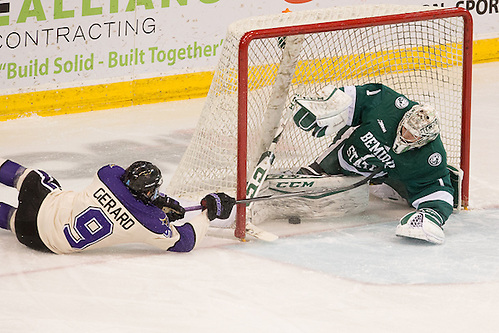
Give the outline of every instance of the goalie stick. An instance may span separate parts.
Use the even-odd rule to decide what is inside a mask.
[[[279,46],[283,49],[282,57],[276,78],[276,82],[272,90],[269,103],[264,116],[265,122],[264,129],[260,144],[262,153],[246,187],[246,197],[252,197],[257,195],[272,165],[275,158],[274,152],[276,145],[280,138],[288,121],[292,116],[291,110],[285,106],[288,95],[291,82],[294,76],[295,69],[304,39],[303,35],[283,37],[278,42]],[[285,110],[284,115],[282,110]]]
[[[263,151],[246,186],[246,197],[251,198],[257,196],[271,168],[275,158],[274,150],[281,136],[288,121],[292,116],[292,112],[285,107],[286,101],[291,83],[294,76],[295,69],[304,39],[303,35],[285,37],[278,39],[278,44],[283,50],[282,56],[276,79],[264,117],[266,120],[264,127],[264,133],[267,135],[261,135],[261,139],[259,145]],[[262,230],[256,231],[257,227],[251,222],[245,221],[246,225],[245,229],[247,233],[256,238],[264,238],[275,240],[278,236]],[[251,211],[252,206],[250,201],[246,211]],[[284,116],[282,110],[285,110]],[[273,133],[273,137],[269,135]],[[272,139],[269,144],[270,137]]]
[[[250,199],[256,198],[271,168],[275,158],[274,150],[276,145],[284,130],[286,124],[291,117],[286,114],[286,118],[281,122],[276,134],[267,151],[262,154],[258,163],[247,185],[246,191],[247,199],[243,199],[235,203],[248,203],[247,210],[252,210],[252,205]],[[266,231],[258,227],[250,221],[246,221],[245,232],[253,237],[267,241],[273,241],[279,238],[278,236],[272,233]]]
[[[287,123],[292,116],[286,115],[284,120],[280,124],[276,132],[276,134],[269,147],[261,156],[249,181],[248,180],[247,188],[246,192],[247,198],[252,198],[258,195],[263,183],[267,176],[270,170],[275,159],[274,151],[277,144],[282,134]]]
[[[246,199],[236,201],[236,204],[249,204],[246,208],[248,210],[252,210],[251,199],[254,198],[258,198],[257,196],[271,168],[275,158],[274,150],[278,141],[281,136],[288,121],[292,117],[286,113],[284,120],[281,121],[277,130],[275,136],[267,150],[261,155],[252,175],[247,184],[246,189]],[[245,233],[255,238],[270,242],[278,239],[278,236],[262,229],[258,227],[250,221],[245,221]],[[200,210],[203,206],[198,206],[186,207],[185,210],[188,211]]]

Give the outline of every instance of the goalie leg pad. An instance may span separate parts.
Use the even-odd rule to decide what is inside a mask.
[[[269,175],[267,178],[261,191],[261,195],[274,195],[305,190],[313,191],[318,190],[320,195],[311,195],[269,200],[260,202],[255,202],[251,210],[251,216],[253,224],[258,224],[270,220],[288,219],[291,217],[298,217],[308,220],[321,219],[333,217],[339,217],[359,213],[365,211],[369,202],[369,191],[367,183],[354,189],[340,193],[330,192],[319,192],[324,189],[333,189],[351,185],[364,177],[330,176],[323,176],[301,175],[293,174],[295,175]]]
[[[419,239],[427,241],[436,244],[443,244],[445,237],[442,227],[443,221],[439,214],[433,210],[428,208],[423,208],[416,211],[409,213],[402,217],[399,224],[396,229],[396,235],[398,236]]]

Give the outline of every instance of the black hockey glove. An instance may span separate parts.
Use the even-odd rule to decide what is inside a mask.
[[[208,217],[210,221],[214,220],[216,218],[222,219],[226,219],[230,216],[232,209],[236,202],[236,200],[224,193],[212,193],[202,198],[201,203],[203,210],[207,209]]]
[[[152,203],[152,204],[161,209],[165,212],[170,222],[172,222],[184,218],[185,213],[185,209],[179,204],[179,202],[161,193]]]

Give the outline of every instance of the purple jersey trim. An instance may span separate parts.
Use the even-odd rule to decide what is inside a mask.
[[[153,233],[159,234],[172,235],[168,219],[165,213],[160,209],[152,205],[147,205],[133,196],[121,180],[121,176],[124,174],[125,170],[117,165],[108,165],[101,168],[97,173],[99,178],[125,207],[136,219],[136,220]]]
[[[190,252],[194,247],[196,243],[196,236],[194,228],[191,224],[185,223],[184,225],[178,226],[177,225],[176,229],[180,234],[180,239],[175,244],[175,245],[169,248],[168,251],[175,252]]]

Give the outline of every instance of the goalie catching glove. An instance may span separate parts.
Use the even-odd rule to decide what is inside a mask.
[[[312,131],[312,135],[316,137],[320,137],[334,134],[347,124],[348,116],[348,108],[352,103],[352,98],[341,90],[333,86],[327,86],[319,92],[318,97],[301,97],[297,95],[293,97],[293,102],[292,106],[293,114],[293,120],[298,127],[305,131]]]
[[[207,210],[208,219],[211,221],[217,218],[222,219],[227,219],[230,215],[233,207],[236,203],[236,200],[224,193],[212,193],[205,196],[201,201],[202,211]]]
[[[185,213],[185,209],[179,204],[179,202],[167,196],[162,193],[160,193],[157,198],[152,201],[153,205],[163,210],[166,214],[168,218],[169,222],[172,222],[184,218]]]

